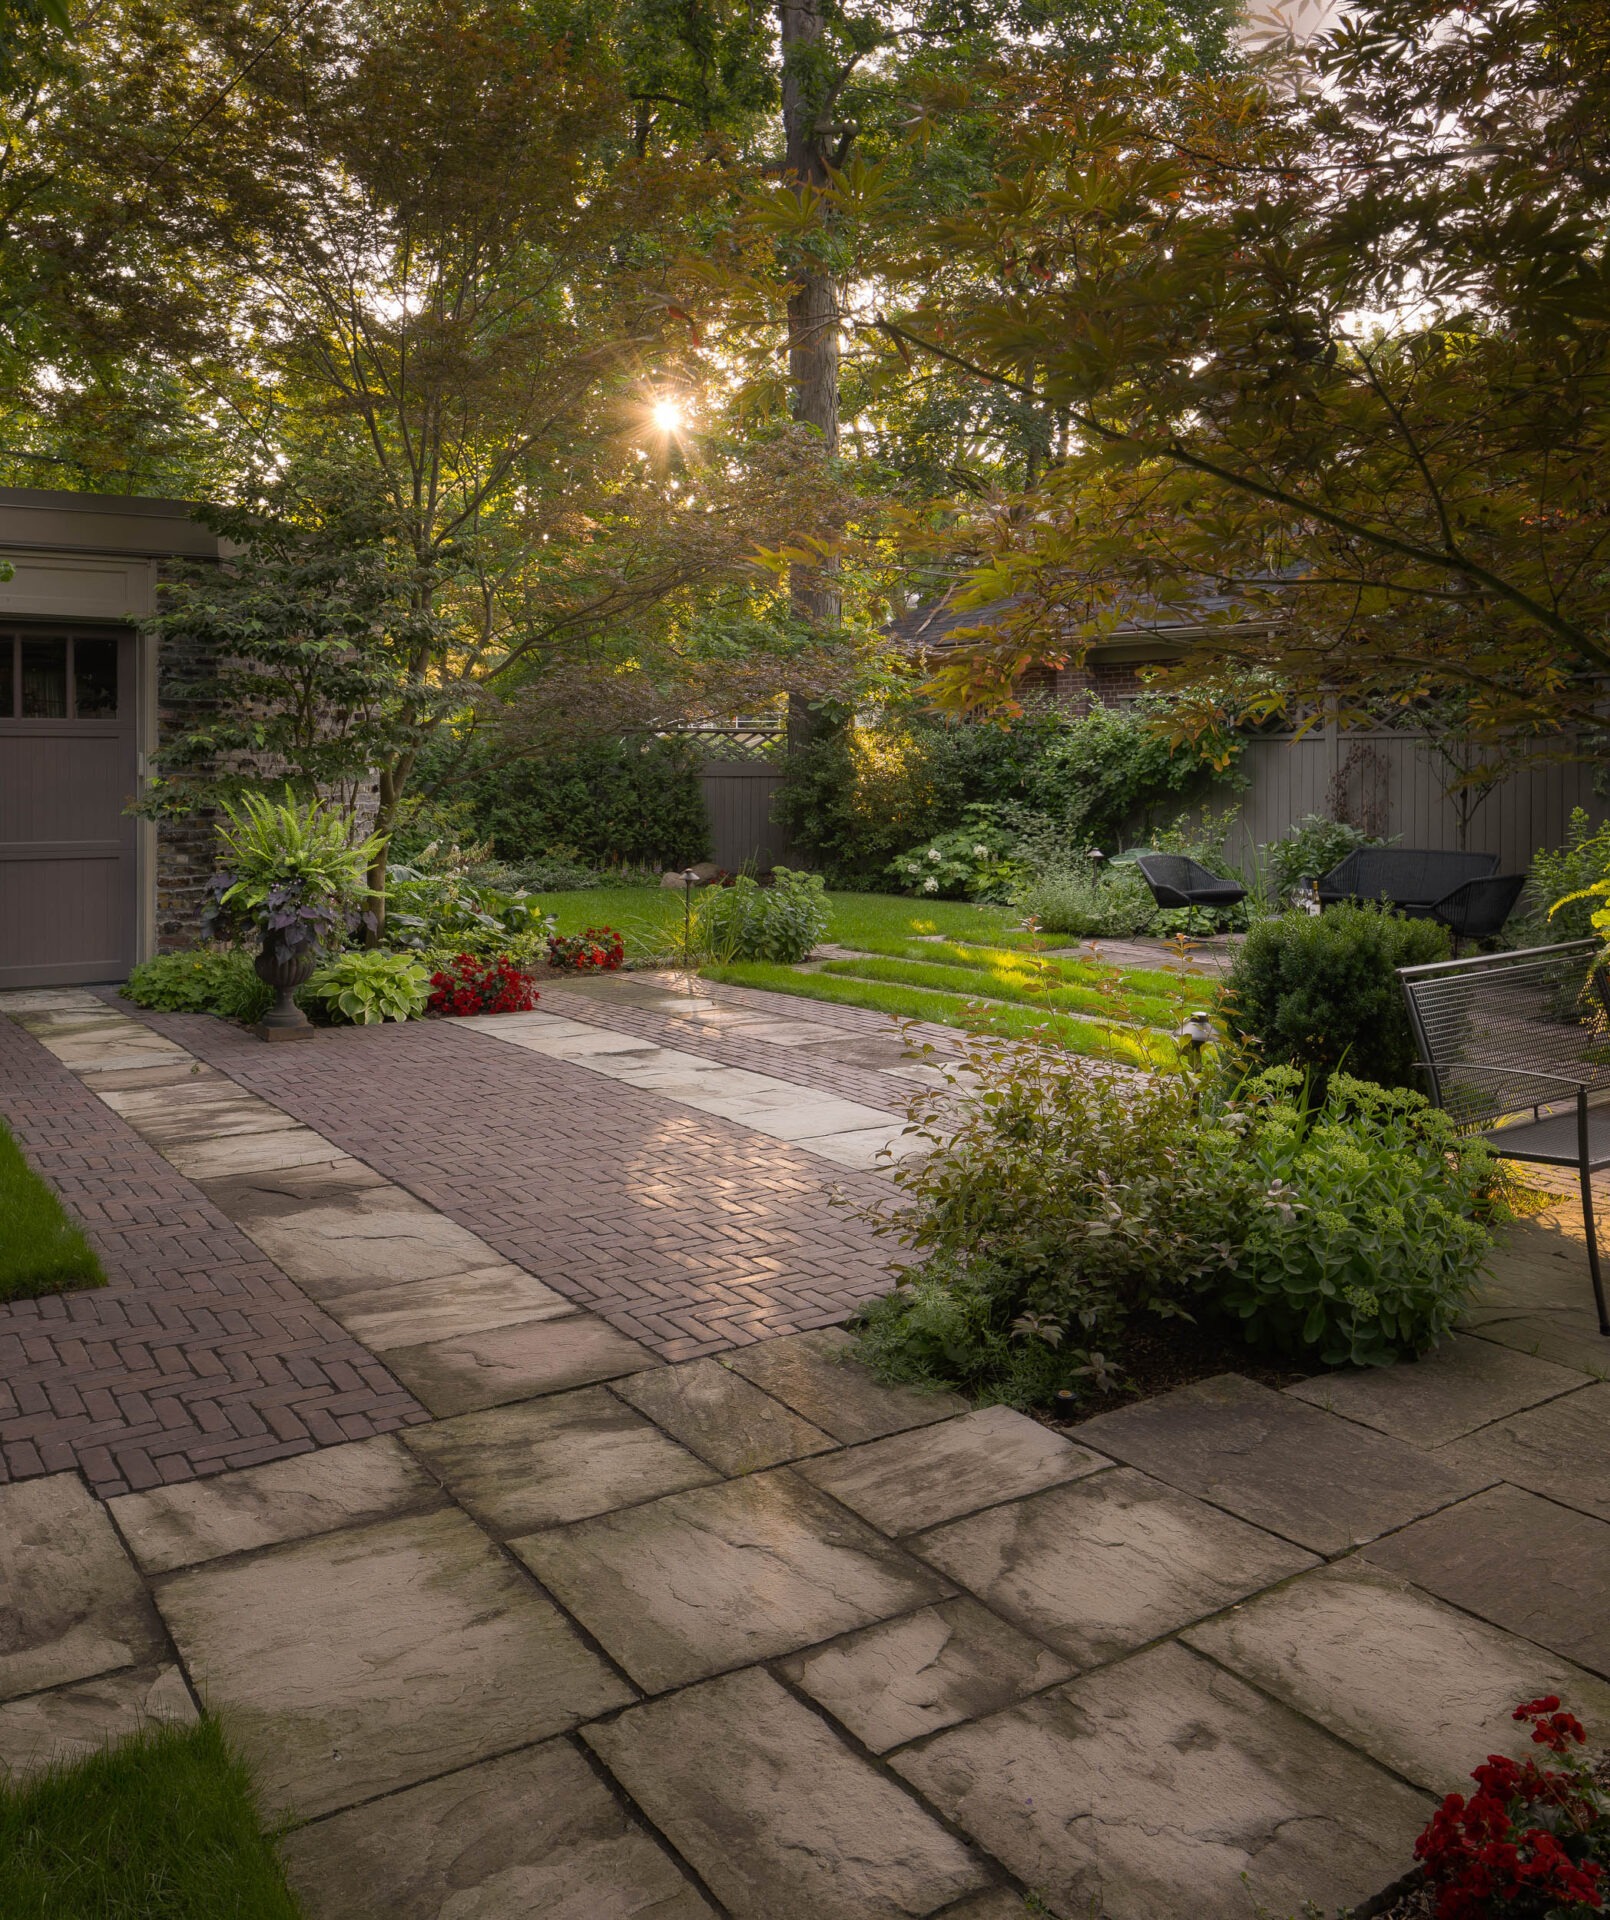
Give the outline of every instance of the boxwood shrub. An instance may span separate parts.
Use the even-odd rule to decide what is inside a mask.
[[[1321,1097],[1330,1074],[1340,1067],[1356,1077],[1394,1088],[1421,1084],[1414,1041],[1395,970],[1448,957],[1447,931],[1435,921],[1402,917],[1372,905],[1340,905],[1317,916],[1295,913],[1253,924],[1231,969],[1224,996],[1224,1017],[1249,1068],[1289,1065],[1310,1073],[1315,1097]]]

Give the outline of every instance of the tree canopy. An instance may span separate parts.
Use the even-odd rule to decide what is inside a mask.
[[[1231,71],[1087,83],[1056,66],[1025,60],[1012,83],[1012,153],[988,194],[926,225],[921,297],[881,316],[890,358],[943,364],[992,391],[1040,401],[1062,421],[1067,445],[1028,491],[1004,491],[946,522],[944,547],[970,570],[970,604],[1012,602],[1011,611],[942,675],[945,696],[960,703],[1001,697],[1027,659],[1077,648],[1138,606],[1203,629],[1168,677],[1209,709],[1226,699],[1288,705],[1338,693],[1348,710],[1457,692],[1476,731],[1549,730],[1596,720],[1610,654],[1610,520],[1603,497],[1610,365],[1605,245],[1608,9],[1602,4],[1482,0],[1451,15],[1428,0],[1384,0],[1350,10],[1329,32]]]

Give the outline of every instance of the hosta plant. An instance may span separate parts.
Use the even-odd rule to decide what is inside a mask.
[[[349,951],[316,971],[303,989],[298,998],[334,1024],[376,1024],[417,1019],[425,1012],[432,986],[428,969],[410,954],[378,951]]]

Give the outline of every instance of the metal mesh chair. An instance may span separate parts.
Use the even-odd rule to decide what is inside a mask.
[[[1533,1164],[1574,1167],[1578,1170],[1592,1284],[1601,1334],[1610,1334],[1596,1235],[1591,1175],[1610,1163],[1610,976],[1593,962],[1598,943],[1583,939],[1553,947],[1474,957],[1397,970],[1432,1099],[1461,1127],[1478,1133],[1502,1157]]]
[[[1429,917],[1436,903],[1464,882],[1492,877],[1498,866],[1498,856],[1427,849],[1365,847],[1356,849],[1319,880],[1318,889],[1322,906],[1353,900],[1375,900],[1389,903],[1411,917]]]
[[[1455,956],[1464,940],[1490,938],[1502,930],[1524,889],[1527,875],[1519,874],[1467,880],[1434,903],[1431,916],[1451,929]]]
[[[1196,861],[1185,856],[1148,854],[1137,857],[1136,864],[1160,907],[1229,907],[1245,899],[1247,890],[1238,884],[1216,875]]]

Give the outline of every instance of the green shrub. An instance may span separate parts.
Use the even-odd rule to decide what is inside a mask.
[[[1493,1178],[1493,1158],[1481,1142],[1459,1141],[1449,1120],[1417,1093],[1380,1087],[1344,1074],[1332,1074],[1323,1104],[1311,1105],[1297,1070],[1278,1067],[1252,1080],[1223,1118],[1240,1122],[1217,1145],[1239,1181],[1249,1162],[1264,1197],[1249,1219],[1235,1258],[1206,1283],[1214,1306],[1241,1321],[1252,1344],[1302,1364],[1377,1366],[1426,1351],[1452,1329],[1491,1244],[1477,1218]]]
[[[1487,1149],[1457,1140],[1448,1121],[1420,1096],[1333,1074],[1323,1102],[1310,1103],[1295,1069],[1275,1069],[1226,1090],[1185,1074],[1114,1075],[1041,1049],[976,1040],[909,1104],[911,1130],[931,1151],[894,1169],[898,1199],[875,1201],[864,1214],[915,1256],[893,1292],[864,1308],[857,1325],[858,1352],[884,1379],[964,1389],[983,1403],[1037,1404],[1057,1389],[1102,1390],[1124,1378],[1127,1340],[1154,1317],[1224,1320],[1260,1349],[1300,1364],[1382,1365],[1423,1351],[1450,1330],[1485,1256],[1489,1238],[1478,1220],[1493,1178]]]
[[[1395,969],[1444,959],[1448,952],[1447,931],[1434,921],[1400,917],[1370,904],[1329,907],[1322,915],[1289,914],[1252,925],[1231,969],[1225,989],[1225,1015],[1248,1062],[1254,1066],[1290,1065],[1313,1073],[1316,1096],[1322,1097],[1327,1075],[1343,1065],[1350,1075],[1386,1086],[1414,1087],[1418,1080],[1416,1051]]]
[[[1004,903],[1023,876],[1022,866],[1013,858],[1013,836],[992,819],[992,808],[970,805],[961,827],[920,844],[894,859],[887,873],[899,891],[918,897],[968,898],[991,903]]]
[[[528,760],[488,767],[475,776],[466,793],[477,834],[491,841],[502,859],[520,863],[538,861],[560,850],[570,857],[601,864],[622,863],[683,868],[708,856],[710,829],[693,748],[682,740],[606,741],[585,745],[563,759]]]
[[[1357,847],[1382,844],[1379,839],[1348,823],[1333,820],[1317,814],[1308,814],[1295,821],[1279,839],[1264,846],[1263,857],[1282,899],[1288,898],[1301,880],[1321,878]]]
[[[815,855],[836,885],[874,883],[896,857],[964,826],[970,806],[1009,810],[1044,823],[1068,853],[1117,844],[1126,824],[1158,807],[1175,808],[1223,774],[1212,760],[1237,751],[1236,741],[1207,740],[1194,746],[1175,746],[1154,723],[1164,708],[1150,700],[1122,710],[1096,706],[1087,716],[1046,707],[1003,725],[939,718],[915,705],[889,704],[872,727],[843,720],[789,758],[775,813],[797,844]]]
[[[1519,916],[1509,931],[1515,945],[1550,944],[1588,937],[1593,933],[1592,916],[1600,901],[1586,892],[1610,874],[1610,827],[1595,827],[1585,809],[1575,808],[1571,814],[1564,842],[1556,850],[1539,849],[1532,862]],[[1560,901],[1569,903],[1552,912]]]
[[[1149,930],[1157,916],[1156,904],[1138,869],[1129,864],[1108,870],[1089,861],[1067,867],[1049,869],[1019,888],[1015,903],[1046,932],[1082,938],[1131,938]]]
[[[106,1284],[100,1261],[78,1226],[69,1218],[53,1191],[32,1171],[5,1125],[0,1122],[0,1302]]]
[[[159,1010],[204,1012],[250,1024],[262,1018],[274,1001],[273,990],[256,976],[251,955],[234,948],[201,948],[164,954],[135,966],[120,992],[135,1004]]]
[[[1195,1281],[1216,1269],[1253,1204],[1251,1182],[1191,1151],[1199,1126],[1193,1085],[1180,1075],[1128,1076],[1070,1063],[1039,1047],[969,1039],[939,1083],[912,1096],[909,1123],[933,1152],[901,1161],[892,1175],[900,1200],[874,1202],[867,1217],[917,1255],[895,1291],[863,1310],[859,1352],[885,1378],[965,1388],[985,1403],[1033,1404],[1054,1390],[1121,1374],[1124,1334],[1138,1319],[1186,1313]]]
[[[429,968],[409,952],[349,951],[316,970],[297,997],[300,1004],[334,1024],[378,1024],[388,1021],[403,1022],[421,1017],[431,992]]]
[[[769,961],[792,965],[804,960],[826,933],[832,916],[821,875],[776,868],[771,886],[763,887],[750,876],[741,875],[729,886],[707,889],[697,900],[693,920],[693,937],[698,957],[723,964],[735,961]]]
[[[535,961],[552,926],[539,901],[515,880],[511,870],[490,859],[485,848],[432,844],[421,849],[414,864],[393,866],[388,875],[386,937],[390,945],[423,955],[445,952],[487,958],[508,954],[527,966]]]

